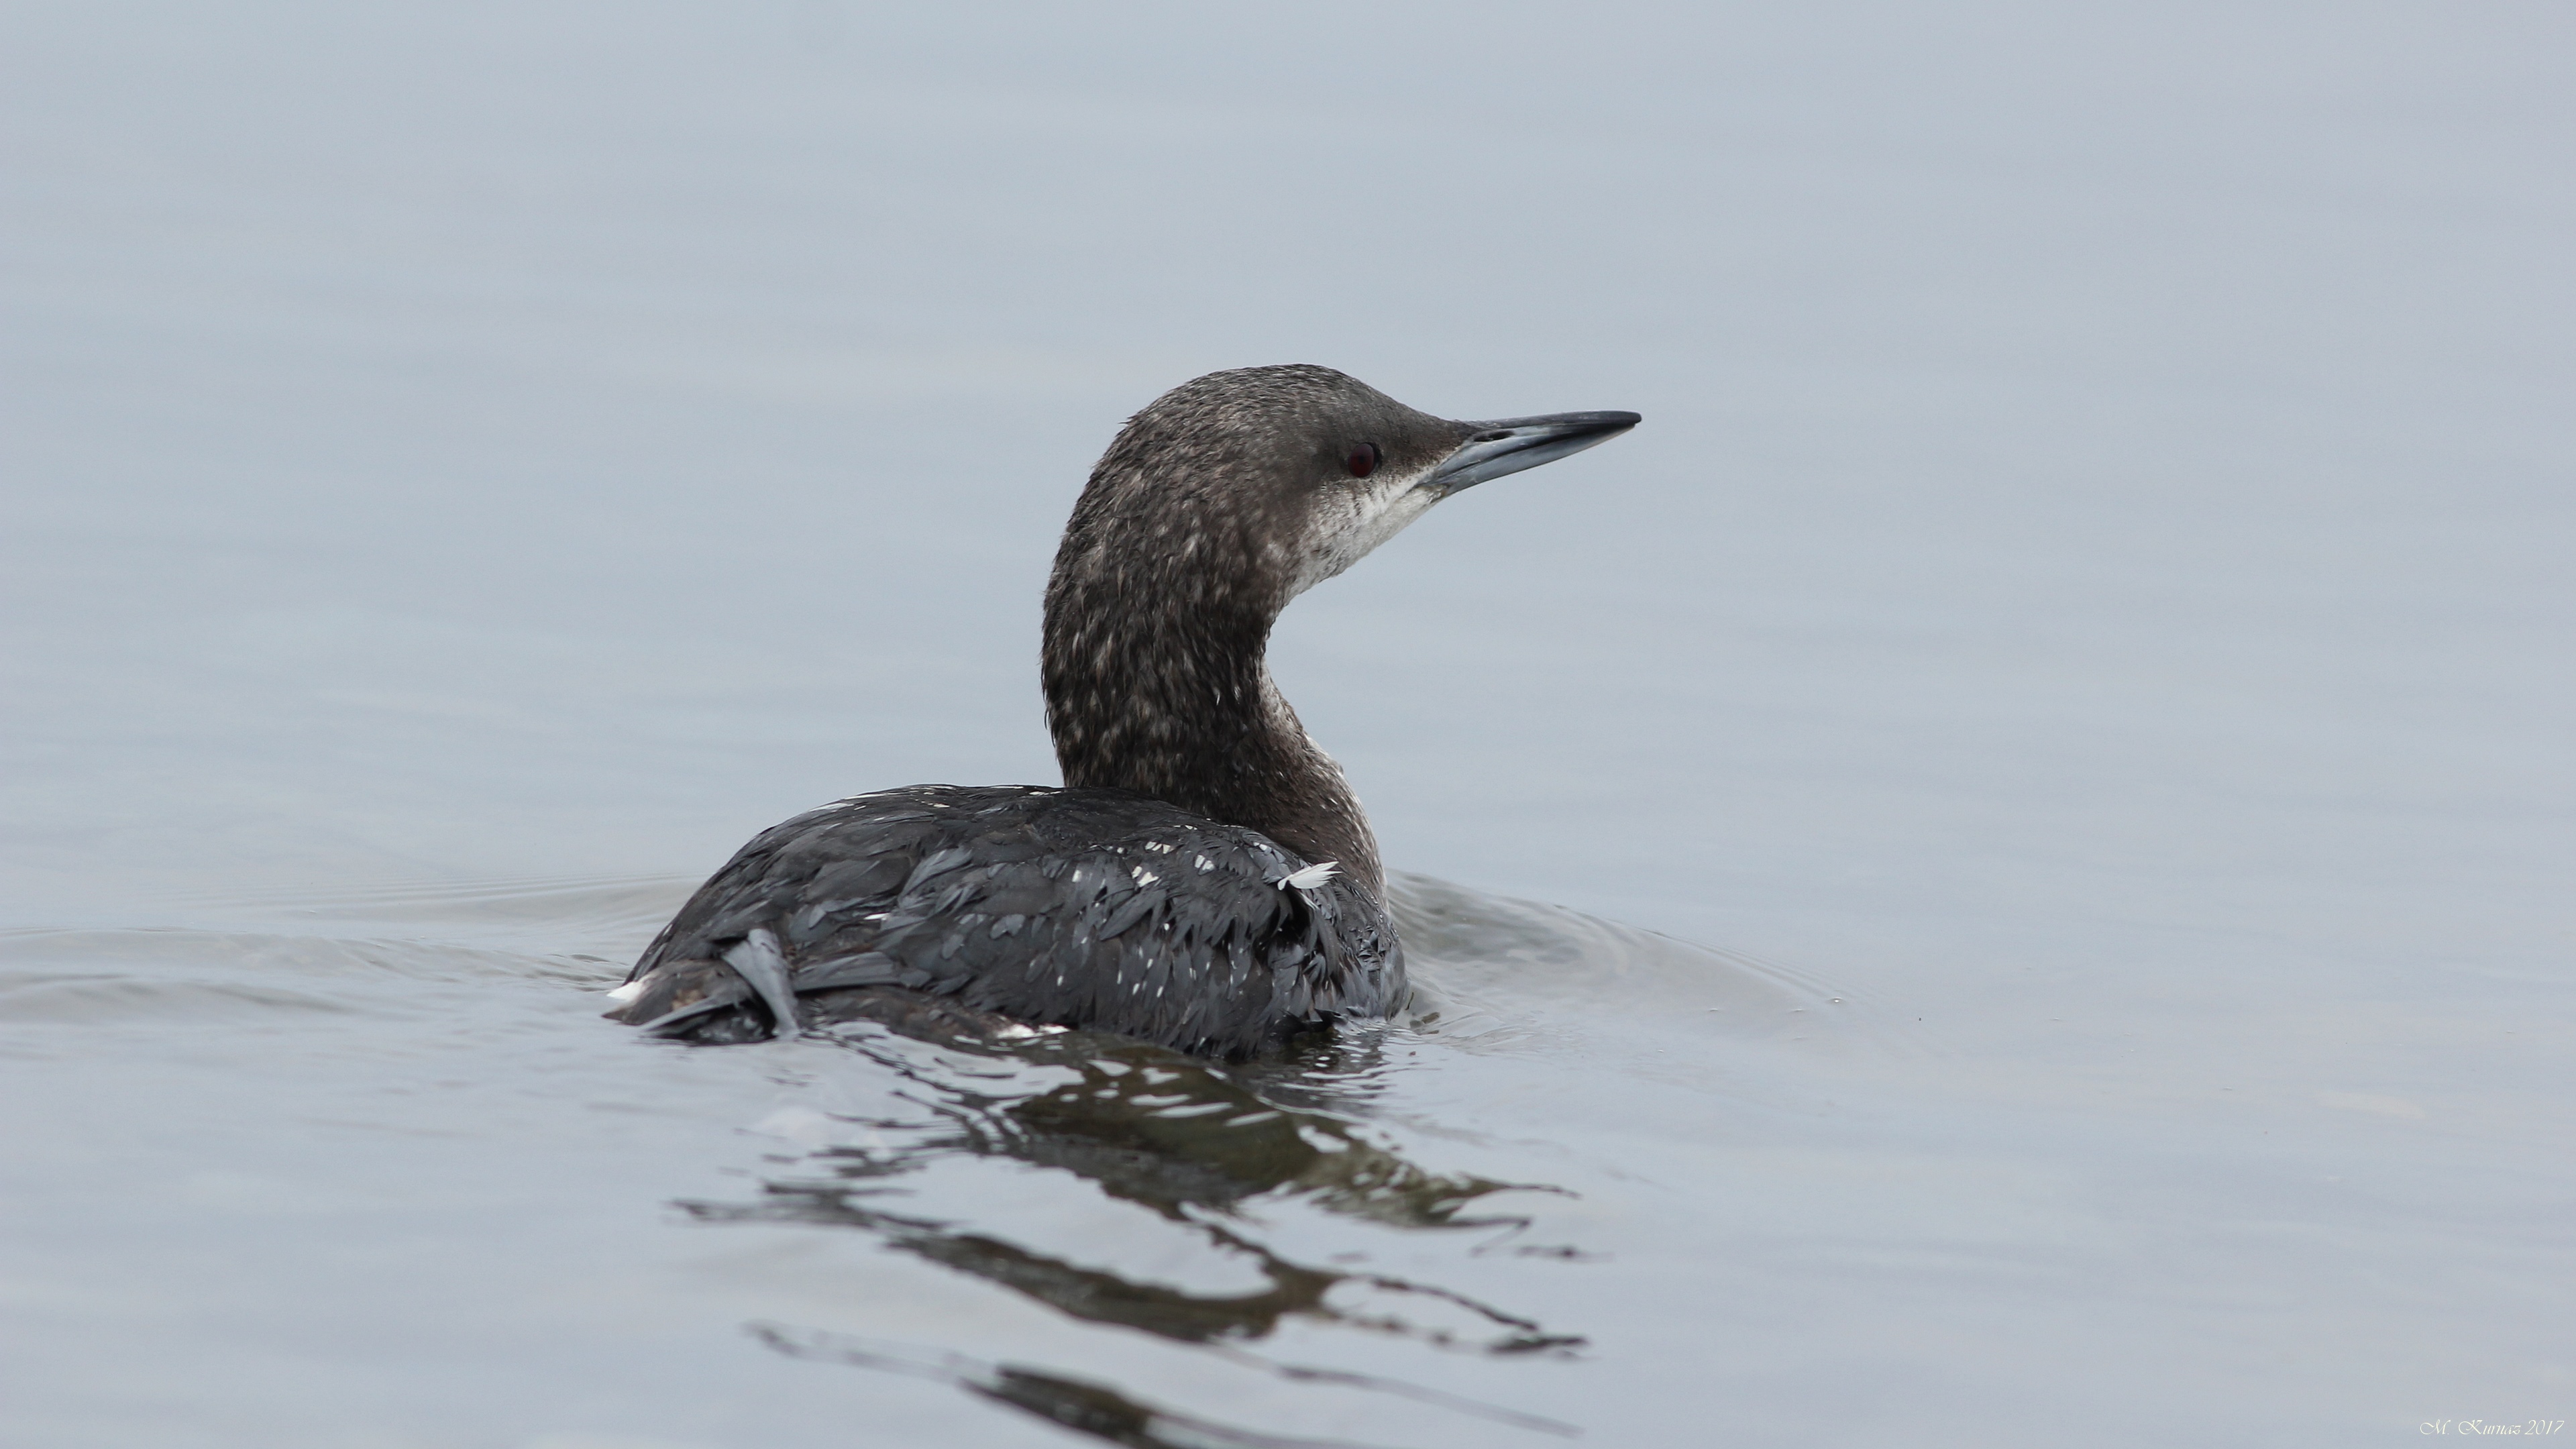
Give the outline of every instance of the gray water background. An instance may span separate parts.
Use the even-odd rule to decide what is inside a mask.
[[[2572,536],[2576,518],[2576,21],[2555,5],[870,8],[807,5],[17,6],[0,13],[0,1101],[0,1436],[17,1445],[663,1446],[1068,1443],[1062,1430],[956,1385],[1020,1364],[1250,1433],[1418,1445],[1584,1443],[2380,1443],[2576,1411],[2576,901]],[[1610,447],[1461,497],[1285,618],[1275,670],[1371,805],[1440,1018],[1396,1025],[1273,1097],[1427,1181],[1495,1183],[1452,1228],[1306,1178],[1160,1213],[1059,1165],[921,1145],[976,1090],[1025,1099],[1081,1075],[876,1039],[687,1052],[594,1020],[604,986],[691,884],[758,828],[829,797],[904,781],[1053,781],[1032,679],[1039,581],[1083,471],[1128,411],[1199,371],[1316,360],[1452,417],[1632,407],[1648,422]],[[1314,1309],[1207,1343],[1110,1324],[902,1244],[927,1230],[1211,1303],[1307,1269],[1355,1274]],[[917,1230],[764,1210],[847,1162],[886,1167]],[[1506,1353],[1480,1304],[1578,1344]]]

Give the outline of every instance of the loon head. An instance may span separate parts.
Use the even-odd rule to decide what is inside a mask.
[[[1446,420],[1410,408],[1340,372],[1316,366],[1275,366],[1214,373],[1176,387],[1135,415],[1103,454],[1072,514],[1048,585],[1041,669],[1049,726],[1066,784],[1130,790],[1262,832],[1317,866],[1330,861],[1359,890],[1383,891],[1375,838],[1341,771],[1306,734],[1265,668],[1266,641],[1279,612],[1300,592],[1348,567],[1453,492],[1581,450],[1635,426],[1636,413],[1592,412],[1480,422]]]
[[[1637,425],[1635,412],[1585,412],[1489,421],[1453,421],[1418,411],[1339,371],[1309,364],[1238,369],[1208,374],[1174,388],[1134,415],[1101,458],[1069,524],[1050,593],[1085,579],[1115,579],[1142,592],[1182,592],[1199,605],[1241,604],[1273,616],[1300,592],[1343,571],[1452,493],[1589,448]]]

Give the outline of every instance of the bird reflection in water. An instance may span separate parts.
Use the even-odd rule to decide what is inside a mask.
[[[751,1203],[683,1202],[699,1221],[825,1224],[861,1229],[897,1249],[1015,1291],[1074,1318],[1204,1347],[1282,1378],[1387,1392],[1544,1432],[1572,1433],[1570,1426],[1375,1376],[1279,1363],[1246,1349],[1292,1319],[1407,1339],[1436,1349],[1498,1355],[1572,1356],[1585,1340],[1436,1285],[1291,1261],[1260,1243],[1240,1210],[1253,1199],[1297,1199],[1336,1215],[1412,1230],[1483,1230],[1503,1240],[1525,1225],[1524,1218],[1476,1208],[1490,1194],[1532,1186],[1426,1171],[1365,1137],[1332,1107],[1366,1088],[1365,1046],[1312,1047],[1289,1062],[1224,1068],[1145,1044],[1079,1032],[1014,1044],[944,1041],[949,1056],[970,1051],[997,1071],[963,1072],[930,1065],[875,1027],[839,1031],[843,1043],[901,1075],[925,1119],[852,1121],[894,1145],[827,1147],[800,1160],[805,1175],[771,1180]],[[904,1210],[908,1194],[893,1181],[957,1157],[1003,1158],[1074,1174],[1113,1198],[1145,1207],[1258,1272],[1265,1286],[1250,1292],[1204,1294],[1076,1264],[939,1217]],[[974,1393],[1118,1443],[1299,1444],[1171,1416],[1102,1386],[1033,1370],[763,1323],[753,1331],[781,1352],[944,1378]],[[1149,1428],[1156,1416],[1190,1426],[1176,1438]]]

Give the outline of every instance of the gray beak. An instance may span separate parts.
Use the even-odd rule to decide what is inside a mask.
[[[1444,496],[1477,484],[1563,458],[1624,433],[1642,420],[1637,412],[1598,411],[1468,423],[1469,438],[1430,471],[1417,486],[1437,489]]]

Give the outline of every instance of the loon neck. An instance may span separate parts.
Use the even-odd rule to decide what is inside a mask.
[[[1258,830],[1311,861],[1337,861],[1342,872],[1382,896],[1383,880],[1374,836],[1340,769],[1309,737],[1265,667],[1268,632],[1278,610],[1269,600],[1166,588],[1138,589],[1141,580],[1086,578],[1060,561],[1048,592],[1042,661],[1048,723],[1066,786],[1117,788],[1156,798],[1215,820]]]

